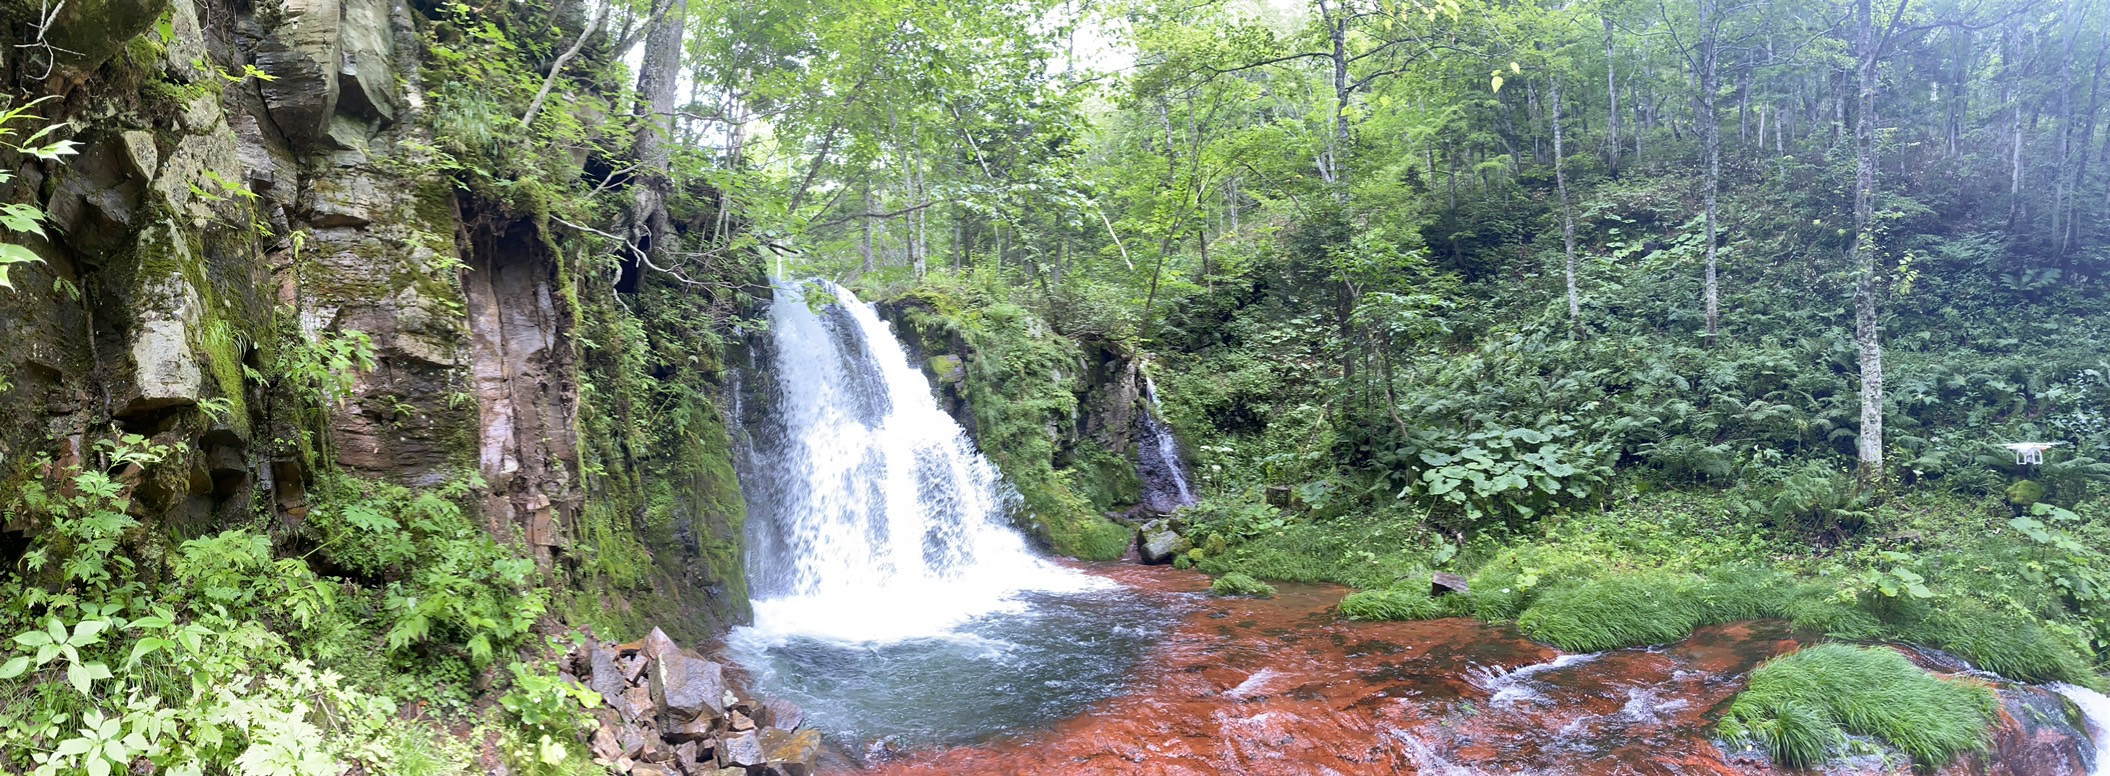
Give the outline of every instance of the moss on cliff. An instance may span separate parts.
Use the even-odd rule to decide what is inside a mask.
[[[980,448],[1017,488],[1024,504],[1015,521],[1058,553],[1089,560],[1117,560],[1128,548],[1133,532],[1100,516],[1098,508],[1111,504],[1134,474],[1106,455],[1083,460],[1083,465],[1057,466],[1071,459],[1084,369],[1078,345],[1056,334],[1025,309],[993,298],[966,285],[923,285],[894,300],[904,337],[925,356],[926,369],[937,363],[958,364],[958,381],[950,374],[932,374],[954,398],[954,414],[962,412]]]

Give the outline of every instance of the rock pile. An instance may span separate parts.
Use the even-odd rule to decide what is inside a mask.
[[[595,760],[635,776],[810,776],[822,749],[818,730],[801,730],[802,712],[796,705],[779,699],[743,698],[727,681],[724,666],[678,646],[657,628],[642,640],[621,644],[595,641],[571,651],[564,667],[566,677],[599,693],[605,705],[590,712],[599,724],[588,740]]]

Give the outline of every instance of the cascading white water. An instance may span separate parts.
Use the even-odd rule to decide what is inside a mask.
[[[1152,437],[1139,445],[1139,472],[1144,482],[1144,503],[1151,510],[1163,513],[1196,503],[1197,499],[1189,482],[1178,442],[1159,417],[1162,409],[1154,383],[1148,376],[1143,375],[1145,394],[1151,408],[1140,417],[1144,430]]]
[[[1005,520],[1017,497],[990,463],[973,448],[960,426],[937,405],[930,384],[873,308],[840,286],[822,281],[779,284],[771,310],[774,392],[769,421],[754,436],[743,481],[750,505],[750,572],[755,618],[752,635],[777,639],[797,635],[836,641],[881,642],[937,635],[976,617],[1014,606],[1017,594],[1028,591],[1075,591],[1107,584],[1042,559]]]
[[[2082,712],[2087,721],[2085,733],[2090,736],[2094,744],[2093,760],[2091,766],[2091,776],[2110,776],[2110,698],[2096,691],[2086,688],[2062,683],[2049,685],[2049,689],[2064,696],[2075,704]]]

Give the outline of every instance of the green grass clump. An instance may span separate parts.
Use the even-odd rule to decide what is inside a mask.
[[[1821,763],[1846,733],[1877,737],[1901,749],[1921,768],[1939,767],[1965,751],[1981,749],[1997,705],[1992,691],[1972,682],[1943,680],[1926,673],[1890,648],[1824,644],[1767,662],[1750,675],[1748,687],[1735,698],[1719,729],[1726,739],[1757,741],[1781,764],[1800,769]]]
[[[2081,653],[2038,624],[2019,616],[1998,612],[1974,600],[1958,598],[1927,606],[1925,611],[1914,612],[1886,625],[1887,637],[1903,641],[1931,645],[1962,657],[1978,668],[2018,680],[2030,682],[2063,682],[2091,686],[2097,681],[2088,660]]]
[[[1259,578],[1298,582],[1323,582],[1367,589],[1389,588],[1405,580],[1426,580],[1430,572],[1425,554],[1407,549],[1415,539],[1411,527],[1379,521],[1366,523],[1351,519],[1292,521],[1278,529],[1239,542],[1222,553],[1211,553],[1195,563],[1200,570],[1213,574],[1240,572]],[[1204,533],[1213,529],[1206,513],[1192,517]]]
[[[1526,634],[1572,652],[1593,652],[1635,645],[1667,643],[1681,639],[1706,620],[1706,608],[1697,590],[1699,580],[1681,575],[1637,574],[1615,576],[1557,588],[1544,594],[1518,617],[1518,625]]]
[[[1422,592],[1409,590],[1365,590],[1348,595],[1339,604],[1339,614],[1352,620],[1373,621],[1421,620],[1449,616],[1443,603]]]
[[[1210,591],[1213,595],[1231,597],[1272,597],[1276,592],[1275,588],[1246,574],[1234,572],[1219,577],[1211,584]]]

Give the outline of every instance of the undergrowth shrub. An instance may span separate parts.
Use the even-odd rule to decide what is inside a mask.
[[[1813,767],[1828,758],[1847,734],[1874,736],[1899,748],[1924,770],[1939,767],[1963,752],[1982,749],[1998,704],[1992,691],[1970,680],[1946,680],[1933,677],[1890,648],[1824,644],[1769,661],[1752,672],[1747,688],[1737,695],[1718,730],[1727,740],[1757,742],[1783,765],[1796,768]]]

